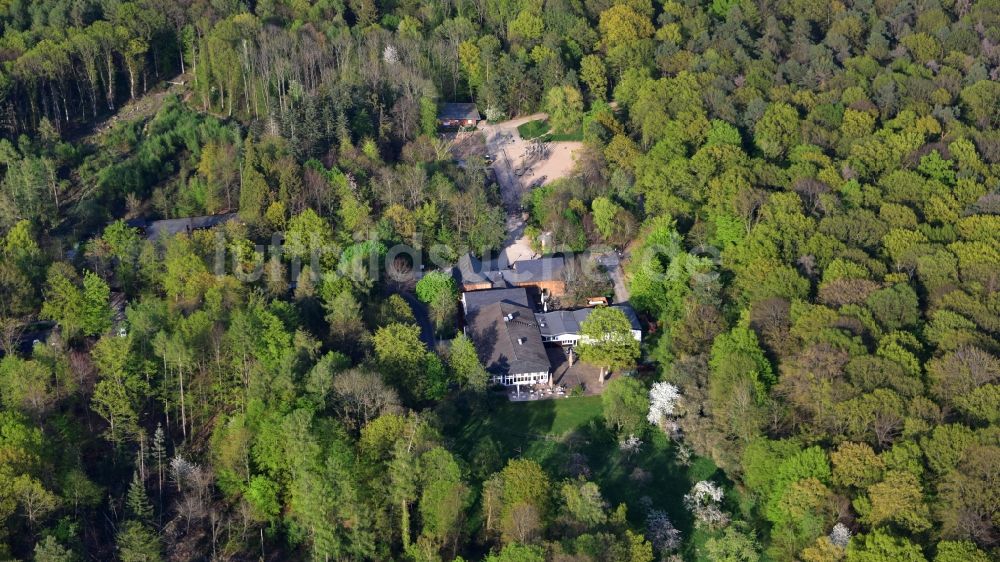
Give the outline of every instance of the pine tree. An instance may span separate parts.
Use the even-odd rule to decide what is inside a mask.
[[[147,440],[146,430],[140,429],[138,433],[139,450],[136,454],[136,464],[138,468],[139,477],[144,483],[147,477],[146,464],[146,460],[148,456],[146,448]]]
[[[152,453],[156,461],[157,466],[158,488],[158,492],[162,497],[163,473],[163,463],[166,456],[165,435],[161,424],[159,422],[153,436],[152,449]]]
[[[260,221],[268,196],[269,191],[267,183],[263,175],[257,168],[257,157],[252,138],[249,134],[244,144],[241,188],[240,197],[240,217],[249,224],[255,224]]]
[[[126,502],[126,506],[129,516],[139,521],[147,523],[152,521],[153,513],[153,509],[150,503],[143,483],[139,476],[138,472],[134,472],[132,481],[127,492]]]
[[[71,562],[77,559],[73,552],[68,549],[58,542],[54,537],[50,535],[36,544],[34,550],[34,562]]]
[[[127,521],[117,536],[117,548],[120,562],[158,562],[162,559],[160,539],[152,528],[137,521]]]

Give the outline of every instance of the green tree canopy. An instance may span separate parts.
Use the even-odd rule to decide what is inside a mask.
[[[613,379],[602,392],[601,399],[604,417],[608,426],[621,436],[641,435],[647,423],[646,418],[649,408],[648,394],[644,385],[637,379],[626,376],[622,376]]]
[[[432,271],[423,275],[416,285],[416,293],[419,299],[426,303],[433,303],[439,299],[444,298],[457,299],[458,295],[458,291],[454,277],[445,272],[439,271]]]
[[[581,359],[589,363],[612,370],[633,367],[640,354],[640,345],[631,332],[631,324],[626,314],[617,308],[607,307],[594,308],[581,325],[581,342],[578,348]]]

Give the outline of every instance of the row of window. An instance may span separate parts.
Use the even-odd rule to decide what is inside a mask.
[[[578,342],[580,338],[577,336],[543,336],[543,342],[545,343],[554,342],[558,341],[564,344],[574,344]]]
[[[506,386],[521,384],[533,384],[544,383],[548,382],[549,372],[535,372],[533,373],[524,373],[512,375],[501,375],[492,377],[492,382]]]

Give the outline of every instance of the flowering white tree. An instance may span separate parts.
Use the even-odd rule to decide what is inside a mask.
[[[496,106],[486,106],[485,113],[486,119],[491,122],[499,121],[506,118],[506,113],[503,109]]]
[[[180,455],[175,455],[170,462],[170,476],[179,490],[181,490],[185,484],[198,469],[197,465],[189,461]]]
[[[387,44],[383,52],[383,59],[387,64],[394,65],[398,63],[399,61],[398,53],[395,47]]]
[[[668,419],[674,414],[677,403],[681,396],[679,390],[675,385],[665,382],[658,382],[653,384],[649,392],[649,400],[650,406],[647,419],[650,423],[662,429],[666,429],[665,425]]]
[[[628,437],[619,444],[620,450],[623,453],[629,458],[633,455],[639,452],[644,442],[632,433]]]
[[[720,486],[710,481],[699,481],[689,493],[684,496],[684,506],[695,516],[697,526],[703,526],[713,529],[724,527],[729,523],[729,516],[721,510],[720,504],[725,493]]]
[[[828,537],[831,543],[841,548],[846,548],[852,536],[851,531],[842,523],[838,522],[831,531]]]
[[[692,461],[693,452],[691,448],[682,443],[678,443],[675,452],[675,458],[678,464],[682,466],[690,466]]]
[[[692,497],[697,498],[699,502],[709,501],[717,503],[721,502],[724,496],[724,492],[719,485],[711,481],[704,480],[698,482],[691,491],[685,498]]]
[[[679,530],[675,528],[666,512],[659,510],[650,509],[647,513],[646,525],[647,527],[647,537],[651,544],[661,553],[666,553],[677,549],[681,543],[681,534]]]

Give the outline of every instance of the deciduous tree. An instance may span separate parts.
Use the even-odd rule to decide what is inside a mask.
[[[601,396],[602,407],[605,420],[608,426],[620,435],[641,434],[644,428],[645,420],[649,407],[646,389],[640,381],[632,377],[622,376],[613,379],[604,390]]]
[[[617,308],[607,307],[595,308],[581,324],[581,342],[577,349],[582,360],[602,368],[601,382],[605,367],[609,372],[619,369],[625,369],[634,365],[640,354],[639,342],[633,337],[631,324],[626,314]]]

